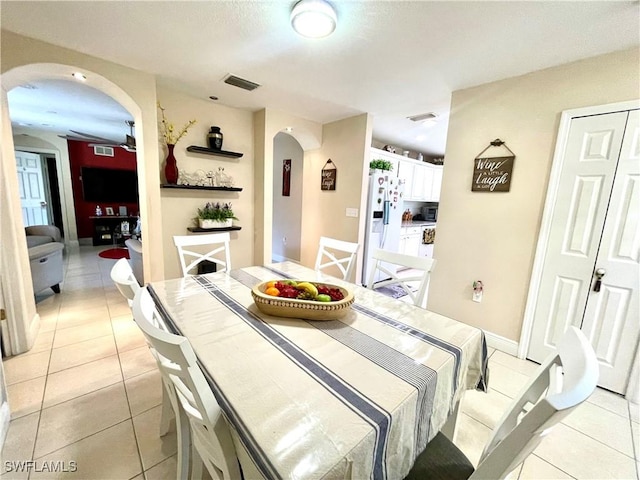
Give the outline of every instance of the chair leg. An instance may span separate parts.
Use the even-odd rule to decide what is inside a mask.
[[[162,404],[161,411],[160,432],[160,436],[166,435],[171,429],[171,424],[175,417],[175,414],[173,410],[169,396],[164,385],[163,384],[162,393]]]
[[[192,441],[192,447],[191,451],[192,461],[191,480],[202,480],[203,476],[203,461],[198,452],[195,446]]]
[[[191,439],[189,421],[181,407],[176,414],[177,446],[177,480],[184,480],[189,478],[189,469],[192,457],[191,452]]]

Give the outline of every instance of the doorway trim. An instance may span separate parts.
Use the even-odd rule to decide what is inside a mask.
[[[534,259],[528,292],[517,356],[522,359],[526,358],[530,343],[532,334],[536,301],[539,292],[547,247],[549,241],[551,226],[558,194],[558,190],[571,123],[573,119],[588,116],[626,111],[640,108],[640,100],[634,100],[562,111],[549,179],[539,234]],[[629,384],[626,393],[627,398],[637,403],[640,399],[640,382],[636,381],[640,372],[640,351],[636,351]]]

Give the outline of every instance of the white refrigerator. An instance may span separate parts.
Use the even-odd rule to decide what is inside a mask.
[[[362,284],[367,285],[370,271],[373,267],[371,256],[375,249],[381,249],[394,252],[398,252],[403,209],[403,181],[387,172],[381,172],[377,171],[369,176],[369,184],[366,219]],[[387,264],[386,268],[395,273],[394,266]],[[375,281],[384,280],[377,271]]]

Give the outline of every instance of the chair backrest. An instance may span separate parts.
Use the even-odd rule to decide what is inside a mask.
[[[134,275],[140,286],[144,285],[143,263],[142,244],[138,239],[132,239],[134,238],[125,240],[125,246],[127,247],[129,255],[130,263]]]
[[[229,232],[216,233],[200,235],[174,236],[174,243],[177,247],[181,265],[183,278],[190,275],[189,271],[203,261],[208,261],[216,263],[218,272],[227,272],[231,269],[230,250],[230,236]],[[185,249],[185,247],[198,246],[204,245],[210,245],[214,248],[204,254]],[[196,258],[188,263],[186,261],[192,257]],[[215,257],[221,254],[223,258]]]
[[[315,270],[319,272],[330,267],[334,266],[338,268],[342,274],[342,280],[348,280],[355,265],[356,256],[359,248],[359,244],[335,239],[327,237],[321,236],[315,266]],[[349,254],[346,256],[342,255],[338,257],[337,252]],[[323,264],[323,257],[326,257],[330,260]]]
[[[154,303],[146,288],[141,288],[136,294],[133,304],[134,319],[155,352],[158,365],[162,376],[171,382],[182,409],[189,420],[193,444],[214,479],[236,479],[241,478],[237,456],[228,425],[205,377],[197,363],[196,356],[189,342],[185,337],[172,334],[157,327],[153,318],[157,313]]]
[[[135,277],[132,269],[127,259],[123,258],[117,261],[111,269],[110,274],[112,280],[121,294],[126,298],[130,306],[131,306],[133,300],[136,292],[141,288]]]
[[[471,478],[503,478],[527,458],[553,426],[562,420],[593,393],[598,382],[599,372],[597,357],[585,335],[575,327],[570,326],[558,345],[557,351],[548,358],[539,368],[512,403],[494,430],[482,454],[478,467]]]
[[[425,299],[429,282],[430,274],[435,265],[435,260],[431,258],[419,257],[392,252],[380,249],[376,249],[372,254],[373,263],[367,283],[367,288],[373,289],[391,285],[397,285],[403,288],[416,306],[425,307]],[[417,274],[410,276],[399,276],[398,273],[393,271],[388,268],[387,264],[392,264],[413,269],[418,270]],[[378,282],[373,282],[377,271],[381,272],[386,279]],[[412,289],[408,283],[419,282],[416,290]]]

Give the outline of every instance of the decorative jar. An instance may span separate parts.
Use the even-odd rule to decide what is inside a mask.
[[[210,149],[221,150],[223,141],[223,135],[221,131],[220,132],[220,127],[215,126],[211,126],[210,131],[207,136],[208,144]]]

